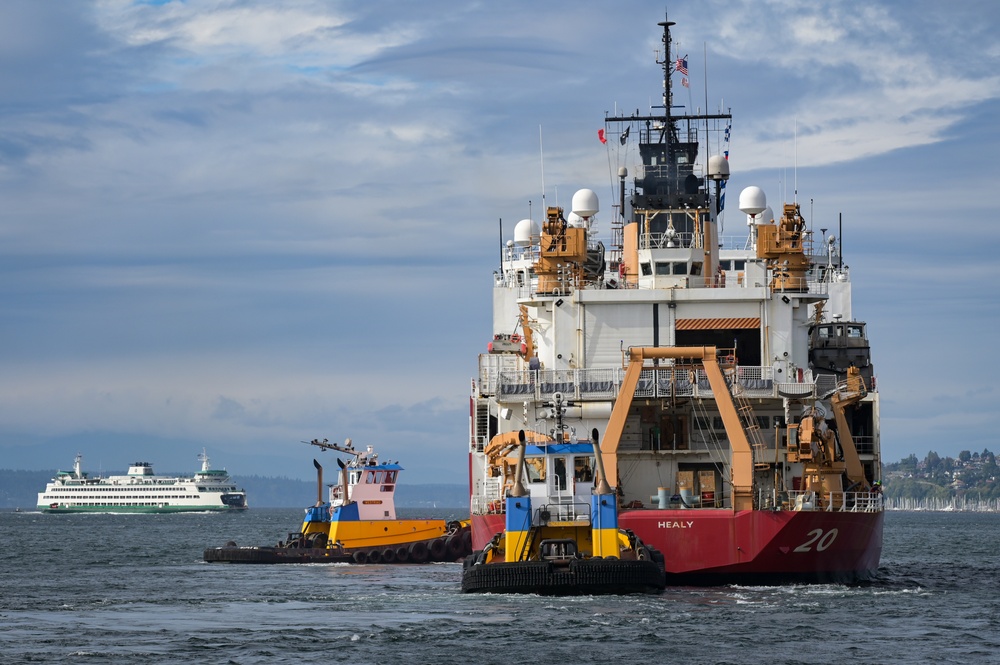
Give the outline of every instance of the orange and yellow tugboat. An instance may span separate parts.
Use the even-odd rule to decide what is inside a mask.
[[[462,592],[523,593],[554,595],[658,593],[666,587],[662,554],[646,545],[630,531],[619,529],[616,491],[607,483],[596,431],[591,442],[569,442],[561,428],[556,438],[536,437],[529,448],[524,430],[517,432],[518,459],[505,502],[505,527],[482,549],[467,557],[463,565]],[[568,481],[576,480],[574,494],[549,493],[547,484],[530,482],[546,467],[557,479],[554,487],[566,488]],[[589,460],[596,460],[596,483],[589,467]],[[526,468],[533,469],[527,487],[523,481]],[[558,399],[554,407],[560,412],[566,407]],[[566,466],[567,459],[574,462],[574,466]],[[506,440],[498,446],[508,447]]]
[[[380,462],[372,446],[357,451],[348,438],[343,445],[315,440],[307,442],[324,450],[334,450],[351,456],[346,464],[339,458],[340,482],[329,486],[328,501],[323,498],[323,467],[314,459],[317,475],[317,502],[307,509],[301,528],[276,545],[267,547],[247,546],[241,547],[231,541],[226,546],[205,549],[204,560],[210,562],[249,563],[403,563],[454,562],[471,553],[471,533],[468,521],[437,519],[404,519],[397,516],[394,501],[396,485],[403,467],[394,462]]]

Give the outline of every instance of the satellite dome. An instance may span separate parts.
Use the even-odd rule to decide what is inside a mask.
[[[589,189],[581,189],[574,194],[572,200],[572,212],[585,219],[594,216],[599,210],[599,203],[597,194],[593,191]]]
[[[765,224],[769,224],[774,222],[774,216],[773,211],[769,205],[755,218],[756,223],[761,225]]]
[[[519,246],[529,246],[540,237],[540,226],[530,219],[523,219],[516,224],[514,231],[514,243]]]
[[[712,180],[721,181],[728,180],[730,175],[730,166],[728,161],[723,155],[714,155],[709,158],[708,165],[708,177]]]
[[[572,228],[586,228],[586,220],[575,212],[571,212],[567,219],[568,226]]]
[[[740,193],[739,200],[739,209],[746,214],[755,216],[761,213],[767,208],[766,197],[762,189],[756,186],[751,186],[746,188]]]

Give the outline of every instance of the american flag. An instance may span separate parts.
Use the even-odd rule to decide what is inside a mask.
[[[676,71],[677,71],[686,76],[689,74],[688,69],[687,56],[682,57],[678,57],[676,61]]]

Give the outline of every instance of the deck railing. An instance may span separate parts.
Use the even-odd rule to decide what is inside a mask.
[[[781,496],[773,507],[790,510],[801,511],[846,512],[881,512],[885,508],[882,492],[852,492],[844,491],[821,493],[807,491],[787,491],[787,502]]]
[[[496,354],[481,356],[478,390],[481,396],[496,396],[499,402],[546,401],[558,392],[565,398],[580,401],[608,401],[617,397],[625,372],[622,368],[601,368],[570,370],[517,370],[517,364],[506,359],[515,357]],[[787,396],[802,398],[817,397],[825,388],[823,375],[812,381],[775,382],[774,368],[770,366],[739,366],[725,370],[734,392],[748,398],[773,398]],[[712,391],[706,372],[702,369],[668,366],[642,370],[635,394],[635,398],[654,398],[687,397],[712,398]]]

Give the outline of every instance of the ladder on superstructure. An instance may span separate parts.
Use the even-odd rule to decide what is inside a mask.
[[[732,376],[726,375],[726,381],[729,386],[733,401],[741,423],[746,433],[747,438],[751,446],[755,470],[768,469],[771,465],[764,460],[766,446],[761,433],[759,423],[754,413],[752,405],[744,394],[743,387]]]

